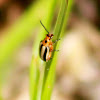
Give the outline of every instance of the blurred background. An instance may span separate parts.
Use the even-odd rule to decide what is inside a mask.
[[[100,0],[75,0],[66,28],[64,35],[61,40],[60,42],[61,42],[60,50],[58,54],[58,59],[56,69],[56,80],[52,95],[52,99],[50,100],[100,100],[100,47]],[[32,54],[32,46],[34,42],[35,38],[39,31],[38,27],[35,27],[31,32],[32,34],[19,46],[14,51],[9,57],[3,66],[1,73],[2,73],[2,91],[1,93],[3,97],[3,100],[29,100],[29,67],[31,62]],[[0,44],[3,44],[4,42],[5,37],[9,36],[8,32],[9,28],[13,26],[16,22],[23,14],[32,4],[38,8],[37,1],[41,3],[43,1],[41,0],[9,0],[0,0]],[[53,21],[55,22],[56,20],[58,9],[56,9],[53,17]],[[39,21],[37,26],[41,27]],[[39,12],[44,13],[43,9]],[[44,14],[40,15],[43,20],[43,15]],[[45,9],[45,5],[42,5],[44,8]],[[52,26],[53,28],[54,24],[54,23],[53,24]],[[38,21],[40,20],[39,18]]]

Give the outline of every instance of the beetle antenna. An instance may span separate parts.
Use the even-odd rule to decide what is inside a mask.
[[[42,25],[49,35],[49,32],[42,23],[40,19],[41,26]]]

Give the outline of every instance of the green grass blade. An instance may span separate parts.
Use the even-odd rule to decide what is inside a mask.
[[[39,69],[37,67],[33,67],[36,66],[37,62],[35,59],[32,59],[31,67],[30,72],[30,84],[31,82],[30,87],[30,100],[35,100],[35,97],[37,89],[37,85],[39,78]],[[32,73],[33,73],[33,74],[32,75]]]
[[[62,31],[60,35],[62,37],[63,37],[65,29],[66,29],[68,22],[69,17],[72,10],[74,4],[74,0],[69,0],[67,9],[65,17],[64,22],[62,29]]]
[[[33,55],[32,58],[32,63],[30,67],[30,96],[31,100],[41,100],[42,85],[43,83],[44,71],[45,67],[42,69],[42,74],[40,71],[39,74],[40,75],[42,76],[38,77],[37,73],[37,69],[39,72],[39,67],[42,67],[42,64],[45,66],[45,63],[41,62],[39,55],[39,44],[40,42],[47,33],[46,32],[42,26],[41,26],[40,22],[40,21],[39,19],[39,24],[41,27],[41,32],[40,33],[36,39],[33,47],[32,54]],[[47,13],[44,18],[46,20],[42,20],[43,24],[45,25],[47,29],[50,29],[50,25],[52,24],[50,24],[53,17],[55,7],[57,0],[50,0],[48,3],[47,7],[49,8],[44,7],[46,8],[44,9],[47,9]]]
[[[51,94],[53,87],[55,75],[56,63],[55,64],[57,57],[57,53],[53,53],[53,59],[46,64],[46,68],[49,68],[50,66],[49,72],[45,72],[47,73],[44,75],[48,77],[44,79],[47,81],[45,81],[43,93],[42,98],[42,100],[50,100]],[[59,39],[61,31],[64,21],[65,15],[67,8],[67,1],[66,0],[62,0],[62,4],[61,7],[57,20],[54,32],[56,40],[57,39]],[[57,43],[54,48],[55,49],[57,45]]]

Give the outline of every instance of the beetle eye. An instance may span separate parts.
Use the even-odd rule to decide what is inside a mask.
[[[51,36],[54,36],[52,33]]]
[[[45,40],[45,43],[47,43],[47,40]]]

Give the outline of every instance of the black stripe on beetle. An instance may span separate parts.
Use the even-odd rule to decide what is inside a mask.
[[[40,49],[40,53],[43,45],[44,44],[41,44]]]
[[[47,52],[47,48],[46,46],[45,51],[43,56],[43,60],[46,61]]]

